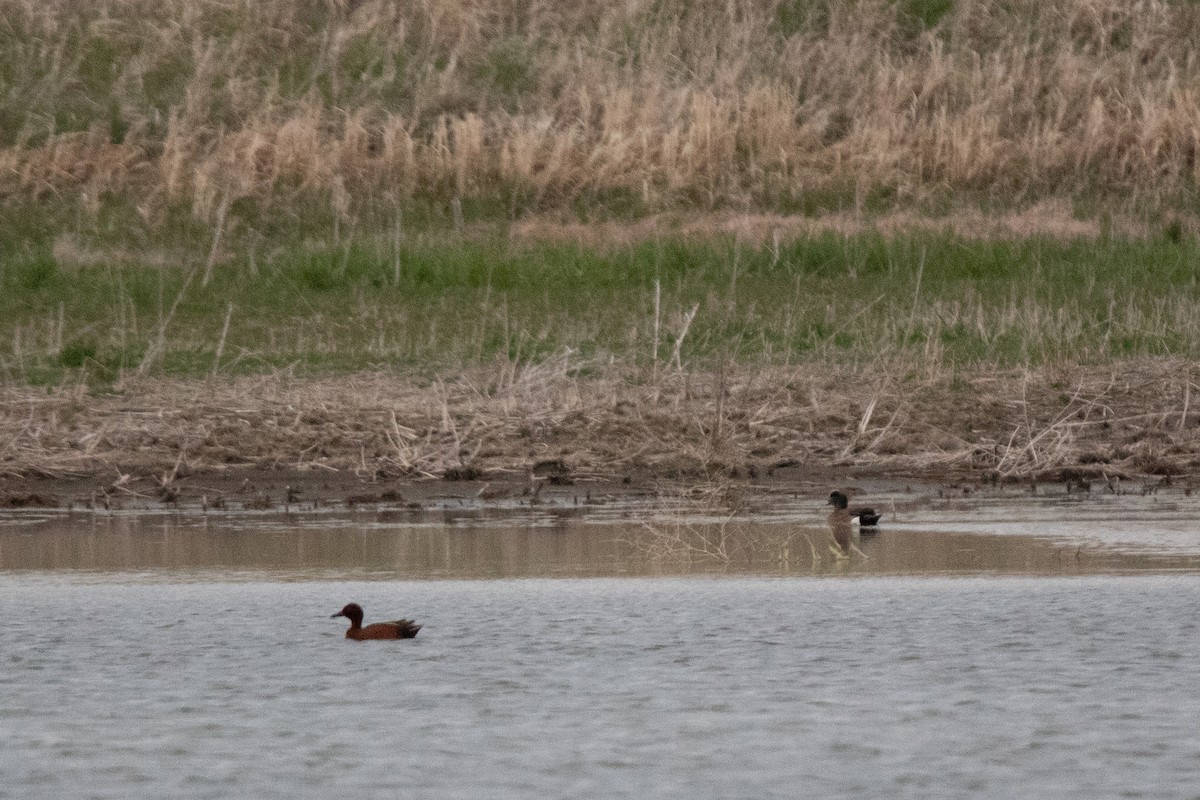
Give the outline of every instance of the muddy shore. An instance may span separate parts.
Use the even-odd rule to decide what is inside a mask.
[[[1055,482],[1070,490],[1098,492],[1150,491],[1169,483],[1189,490],[1200,467],[1200,419],[1187,362],[1172,360],[971,374],[881,368],[830,373],[806,366],[644,375],[589,365],[586,370],[565,358],[531,365],[498,364],[445,375],[360,374],[342,378],[300,379],[285,374],[222,380],[139,380],[102,393],[82,385],[63,388],[8,386],[0,390],[0,506],[88,509],[303,509],[364,506],[429,507],[441,504],[585,504],[632,496],[754,497],[781,494],[821,497],[833,486],[930,484],[961,492],[993,486]]]

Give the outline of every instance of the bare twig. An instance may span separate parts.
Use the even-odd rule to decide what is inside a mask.
[[[674,364],[677,371],[682,371],[681,358],[681,350],[683,343],[691,324],[699,309],[699,304],[697,303],[685,314],[682,325],[674,346],[671,362]]]
[[[230,200],[230,193],[226,188],[217,211],[217,219],[213,239],[201,283],[201,287],[206,287],[211,280],[213,269],[219,250]]]
[[[213,366],[211,372],[211,377],[215,377],[218,371],[223,353],[234,309],[234,305],[231,301],[228,305],[221,333],[215,352]]]
[[[162,319],[158,327],[154,341],[147,349],[137,369],[137,375],[144,375],[154,363],[161,356],[166,344],[166,331],[170,324],[190,285],[197,271],[194,267],[187,275],[168,312]]]

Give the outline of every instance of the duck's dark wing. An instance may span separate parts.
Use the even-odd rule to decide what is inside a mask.
[[[850,509],[851,516],[857,517],[859,521],[860,526],[872,526],[877,525],[881,517],[881,513],[876,513],[872,508],[862,507]]]

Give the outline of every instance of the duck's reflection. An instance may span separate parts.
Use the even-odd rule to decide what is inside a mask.
[[[834,547],[841,555],[849,555],[854,544],[854,531],[852,526],[847,522],[830,522],[830,528]]]

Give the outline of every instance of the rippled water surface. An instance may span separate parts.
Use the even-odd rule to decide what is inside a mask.
[[[897,527],[861,541],[853,558],[835,559],[815,529],[771,525],[725,530],[727,550],[714,556],[712,529],[660,527],[652,549],[627,526],[560,520],[444,520],[438,525],[370,515],[351,519],[11,518],[0,523],[0,798],[243,797],[311,798],[381,796],[489,798],[963,797],[1200,798],[1200,580],[1189,548],[1127,552],[1075,535],[1030,536]],[[363,643],[343,641],[344,623],[328,616],[352,599],[366,606],[368,620],[410,615],[426,626],[415,641]]]

